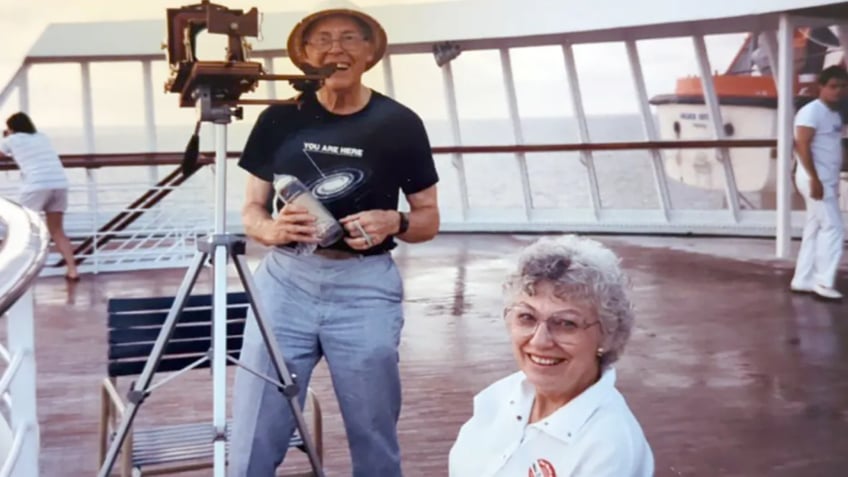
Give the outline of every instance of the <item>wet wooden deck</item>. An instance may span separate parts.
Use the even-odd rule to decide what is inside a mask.
[[[656,457],[658,476],[844,476],[848,456],[848,303],[828,304],[787,292],[792,263],[768,260],[772,242],[602,237],[603,241],[621,254],[634,282],[634,297],[639,309],[637,327],[619,367],[619,385],[645,430]],[[406,281],[406,320],[401,351],[405,401],[399,426],[406,476],[445,476],[447,455],[459,426],[469,417],[472,396],[483,387],[516,369],[499,316],[501,301],[499,284],[507,267],[506,256],[533,237],[498,235],[445,235],[430,243],[401,249],[395,254]],[[58,278],[43,278],[35,286],[39,414],[43,449],[41,461],[43,476],[90,476],[96,472],[99,383],[105,374],[105,301],[111,297],[136,297],[174,294],[185,270],[171,270],[89,275],[75,285]],[[196,371],[155,392],[142,408],[139,422],[208,418],[211,405],[211,379],[208,372]],[[329,477],[349,475],[349,454],[326,368],[320,364],[312,383],[325,409],[326,470]],[[284,468],[304,468],[305,460],[297,455]],[[196,291],[208,292],[209,276],[205,273]],[[839,283],[848,291],[848,275],[843,270]],[[209,471],[185,475],[212,475]]]

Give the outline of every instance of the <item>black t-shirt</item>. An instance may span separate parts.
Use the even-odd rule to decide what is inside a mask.
[[[438,183],[438,178],[428,137],[422,121],[416,113],[390,98],[374,91],[368,103],[362,110],[350,115],[337,115],[326,110],[317,100],[314,93],[304,96],[300,105],[272,105],[261,113],[250,134],[238,165],[262,180],[273,182],[275,175],[287,174],[299,178],[337,219],[357,212],[376,209],[397,210],[400,190],[409,196]],[[367,250],[366,254],[382,253],[396,247],[393,238],[389,237],[381,244]],[[340,240],[329,248],[353,251],[344,241]],[[273,209],[270,195],[267,204],[269,212]]]

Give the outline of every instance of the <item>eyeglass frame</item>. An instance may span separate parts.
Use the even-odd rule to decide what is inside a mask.
[[[304,39],[304,44],[315,48],[318,52],[323,53],[331,50],[334,44],[338,43],[340,48],[348,52],[355,51],[371,39],[366,35],[348,31],[350,32],[343,33],[340,38],[334,38],[328,34],[314,35],[323,39],[327,39],[328,41],[324,47],[322,47],[315,43],[313,39]],[[346,39],[351,39],[351,36],[358,43],[354,46],[350,45],[346,46],[343,43]]]
[[[550,326],[551,317],[543,319],[537,318],[535,314],[527,313],[532,315],[536,321],[536,323],[531,332],[520,334],[520,336],[529,337],[533,337],[538,332],[540,324],[544,323],[546,331],[552,340],[561,344],[572,344],[572,342],[564,342],[555,338]],[[584,331],[598,324],[603,332],[603,326],[600,319],[590,322],[577,323],[577,321],[565,318],[561,318],[565,321],[575,324],[575,329],[569,332],[567,336],[576,336],[580,331]],[[506,306],[503,311],[504,318],[512,333],[515,328],[509,317],[510,312],[517,308],[522,308],[527,309],[527,307],[517,304]],[[553,314],[555,319],[557,314]]]

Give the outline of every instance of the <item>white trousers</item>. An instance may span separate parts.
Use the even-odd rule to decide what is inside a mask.
[[[821,201],[810,198],[810,188],[809,179],[799,174],[796,178],[796,185],[804,198],[806,205],[806,222],[804,227],[801,247],[797,259],[795,273],[792,282],[795,286],[808,287],[819,285],[833,288],[843,249],[844,235],[844,224],[838,201],[838,184],[836,187],[825,185],[824,197]]]

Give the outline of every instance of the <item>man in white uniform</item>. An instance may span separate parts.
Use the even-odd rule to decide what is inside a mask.
[[[842,133],[843,123],[837,107],[848,85],[848,72],[841,67],[833,66],[823,70],[818,79],[820,88],[819,97],[799,110],[795,119],[795,139],[798,162],[795,173],[795,185],[806,201],[807,217],[795,271],[790,287],[793,292],[814,293],[822,298],[839,300],[843,295],[833,287],[842,252],[844,239],[844,225],[838,201],[840,173],[843,161]]]

